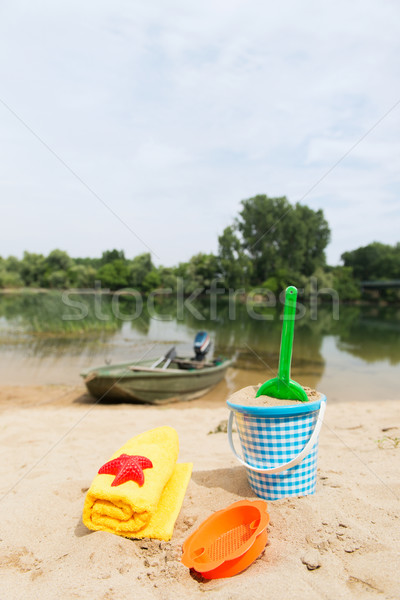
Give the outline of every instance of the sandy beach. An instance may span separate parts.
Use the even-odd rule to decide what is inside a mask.
[[[211,395],[183,405],[173,404],[161,407],[120,404],[95,404],[80,386],[0,387],[1,433],[1,504],[0,597],[9,600],[42,598],[121,600],[134,598],[167,600],[210,597],[223,600],[263,599],[286,600],[301,598],[313,599],[399,598],[400,531],[399,522],[400,477],[399,470],[400,402],[386,401],[329,403],[320,437],[317,490],[313,496],[269,502],[270,523],[268,543],[263,553],[247,570],[233,578],[207,581],[194,575],[180,563],[181,547],[187,536],[210,514],[240,499],[256,498],[248,485],[245,471],[231,454],[226,435],[218,426],[228,418],[228,412],[220,398],[213,406]],[[194,462],[193,473],[171,541],[131,540],[103,532],[91,532],[83,524],[81,518],[85,494],[98,468],[129,438],[148,429],[169,424],[177,430],[180,440],[180,461]]]

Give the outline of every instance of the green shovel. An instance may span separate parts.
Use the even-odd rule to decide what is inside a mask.
[[[296,307],[297,295],[297,288],[293,286],[289,286],[286,290],[285,295],[285,301],[279,363],[278,376],[263,383],[257,392],[256,397],[263,395],[267,395],[278,399],[297,400],[304,402],[308,401],[308,397],[302,386],[298,383],[290,379],[290,373],[292,353]]]

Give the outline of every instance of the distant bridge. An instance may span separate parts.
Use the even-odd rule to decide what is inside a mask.
[[[383,280],[381,281],[361,281],[360,284],[361,288],[366,289],[379,289],[396,288],[400,288],[400,280]]]

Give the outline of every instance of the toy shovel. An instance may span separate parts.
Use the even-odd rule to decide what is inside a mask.
[[[285,302],[279,362],[278,376],[263,383],[257,392],[256,397],[263,395],[267,395],[278,399],[297,400],[304,402],[308,401],[308,397],[302,386],[298,383],[290,379],[290,373],[292,353],[296,307],[297,295],[297,288],[293,286],[289,286],[286,290],[285,295]]]

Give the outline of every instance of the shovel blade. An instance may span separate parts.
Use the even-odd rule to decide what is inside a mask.
[[[255,396],[258,397],[264,395],[284,400],[299,400],[303,402],[308,402],[309,400],[305,391],[299,383],[290,379],[288,383],[276,377],[269,380],[260,386]]]

